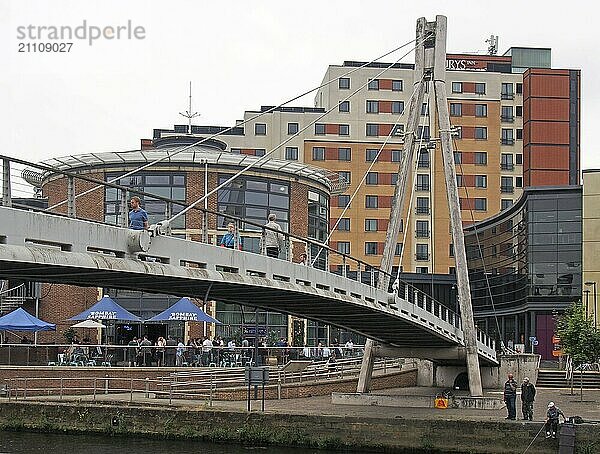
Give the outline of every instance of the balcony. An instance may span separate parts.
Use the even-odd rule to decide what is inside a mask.
[[[514,121],[514,116],[512,115],[510,116],[501,116],[501,121],[504,122],[513,123]]]
[[[418,168],[429,168],[430,166],[429,161],[427,160],[419,160],[418,163]]]
[[[430,188],[429,184],[417,184],[416,186],[416,190],[419,191],[429,191],[430,189]]]
[[[501,140],[501,144],[504,145],[514,145],[514,141],[515,142],[514,138],[502,138]]]
[[[417,206],[416,209],[416,214],[423,214],[427,215],[430,214],[430,210],[428,206]]]
[[[419,238],[429,238],[430,234],[429,230],[416,230],[416,237]]]
[[[514,92],[502,92],[501,95],[501,99],[504,100],[510,100],[514,99]]]
[[[510,171],[514,170],[514,164],[512,163],[501,163],[501,170]]]
[[[421,253],[417,252],[415,255],[415,260],[420,261],[428,261],[429,259],[429,254],[427,253]]]
[[[514,186],[501,186],[501,193],[514,193]]]

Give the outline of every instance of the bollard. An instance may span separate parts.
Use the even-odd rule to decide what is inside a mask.
[[[60,381],[60,395],[59,397],[61,401],[63,397],[63,379],[61,376]]]
[[[109,381],[107,373],[105,376],[105,394],[108,394],[109,392]]]
[[[169,383],[169,403],[171,406],[172,402],[172,383]]]
[[[27,378],[24,378],[24,388],[23,399],[26,400],[27,396]]]
[[[133,378],[131,378],[130,381],[130,404],[133,400]]]
[[[97,382],[97,378],[94,378],[93,395],[93,400],[96,401],[96,394]]]
[[[213,384],[211,380],[209,391],[209,406],[213,407],[212,406],[213,394]]]
[[[145,396],[147,400],[149,397],[149,378],[147,377],[144,379],[146,380],[145,385]]]
[[[281,372],[279,371],[278,377],[278,381],[277,390],[278,400],[281,400]]]

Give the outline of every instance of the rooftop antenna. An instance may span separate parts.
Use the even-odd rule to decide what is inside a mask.
[[[201,115],[197,112],[192,112],[192,83],[190,80],[189,85],[189,107],[187,111],[183,112],[179,112],[179,114],[188,119],[188,134],[192,134],[192,119],[200,116]]]
[[[497,55],[498,49],[498,35],[491,35],[489,36],[491,37],[484,41],[489,44],[488,47],[488,54],[491,55]]]

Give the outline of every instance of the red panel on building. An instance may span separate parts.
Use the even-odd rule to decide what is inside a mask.
[[[241,149],[240,152],[240,154],[255,156],[256,154],[256,150],[254,149]]]
[[[569,145],[569,122],[549,122],[535,121],[533,122],[529,122],[530,132],[529,140],[531,144],[562,144]]]
[[[474,164],[475,162],[475,156],[474,152],[461,152],[462,165],[463,164]]]
[[[378,104],[378,109],[380,113],[392,113],[392,102],[390,101],[379,101]]]
[[[533,168],[547,170],[564,170],[568,169],[569,163],[569,150],[568,146],[537,146],[533,145],[529,147],[528,152],[529,165]]]
[[[388,136],[391,132],[393,125],[389,124],[379,124],[378,126],[378,130],[379,136]]]
[[[548,120],[552,121],[556,120],[569,121],[569,99],[543,98],[532,98],[529,100],[530,108],[528,111],[528,116],[530,120]]]
[[[325,160],[329,161],[338,159],[338,149],[336,148],[328,147],[326,148],[325,149]]]
[[[391,207],[392,201],[393,196],[378,196],[378,207],[381,208],[387,208]]]
[[[461,127],[462,133],[462,138],[465,139],[474,139],[475,137],[475,128],[471,126],[463,126]]]
[[[387,231],[389,223],[389,220],[387,219],[378,219],[377,222],[377,231]]]
[[[378,255],[382,255],[384,251],[384,243],[382,242],[378,242],[377,245],[377,251]]]
[[[379,89],[382,90],[392,90],[392,80],[390,79],[379,79]]]
[[[475,116],[475,104],[467,103],[463,103],[462,106],[462,115],[465,116]]]
[[[539,74],[532,70],[530,72],[529,97],[560,97],[569,98],[569,75],[568,71],[561,71],[554,70],[546,74]]]
[[[325,124],[325,133],[328,134],[332,134],[337,135],[339,132],[339,125],[337,124]]]
[[[475,200],[471,198],[461,198],[459,199],[460,203],[460,206],[461,210],[473,210],[475,206]]]
[[[474,187],[475,185],[475,176],[473,175],[463,175],[462,180],[463,184],[461,185],[464,187]]]
[[[463,93],[475,93],[475,83],[473,82],[463,82],[462,85]]]
[[[542,186],[565,185],[569,184],[569,170],[535,170],[530,172],[529,177],[529,186]]]
[[[391,150],[382,150],[379,156],[378,161],[379,162],[391,162]]]
[[[392,179],[392,174],[388,173],[379,173],[378,182],[381,185],[391,185]]]

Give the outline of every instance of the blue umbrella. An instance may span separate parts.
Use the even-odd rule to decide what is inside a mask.
[[[123,308],[108,296],[103,296],[98,302],[88,309],[68,320],[86,320],[90,319],[95,320],[109,320],[128,321],[141,322],[140,318]]]
[[[8,330],[15,331],[31,331],[35,332],[40,331],[52,331],[57,329],[55,324],[48,323],[37,318],[27,312],[23,308],[19,308],[1,317],[0,318],[0,331]]]
[[[184,297],[164,311],[148,320],[145,322],[172,321],[187,321],[206,322],[218,324],[222,323],[208,315],[194,304],[193,304],[189,298]]]

